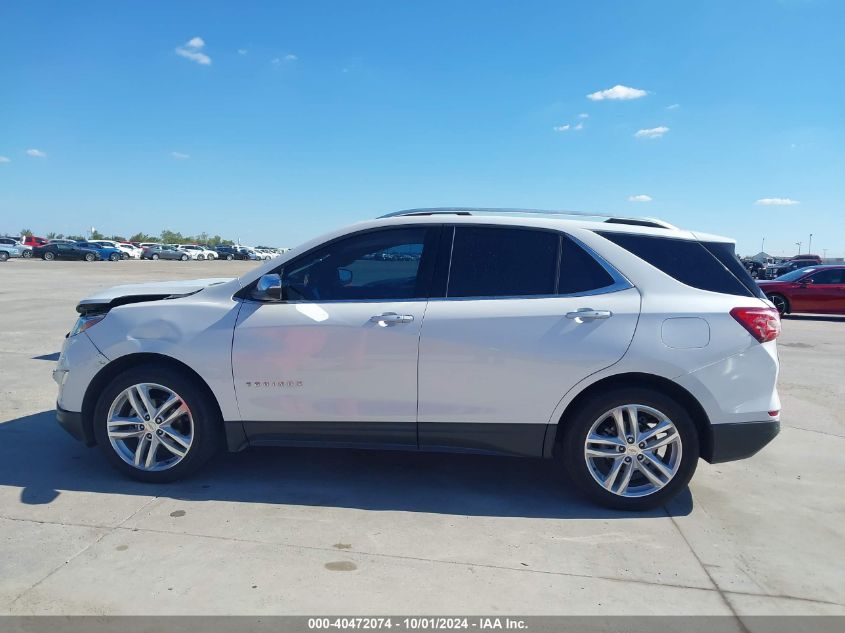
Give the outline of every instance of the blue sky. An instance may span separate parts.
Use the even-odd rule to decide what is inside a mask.
[[[813,251],[845,257],[845,85],[843,81],[845,4],[837,0],[651,1],[477,1],[140,2],[4,0],[0,5],[0,231],[79,232],[92,225],[107,233],[170,230],[217,233],[248,242],[290,246],[336,226],[401,208],[449,205],[561,208],[660,217],[678,225],[736,237],[740,253],[757,253],[764,237],[768,252],[791,254],[814,233]]]

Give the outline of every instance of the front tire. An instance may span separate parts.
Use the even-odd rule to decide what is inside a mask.
[[[180,261],[188,261],[189,257],[188,255],[182,255],[180,259],[182,260]]]
[[[103,391],[96,405],[94,417],[94,432],[98,445],[111,465],[123,474],[140,481],[150,483],[164,483],[178,480],[195,472],[211,458],[221,444],[221,423],[219,414],[203,388],[190,376],[166,366],[152,364],[132,368],[118,375]]]
[[[109,257],[109,261],[113,261],[111,262],[117,261],[121,258],[120,255],[116,254],[117,253],[112,253]]]
[[[234,258],[234,256],[230,254],[229,253],[226,257],[227,262],[228,261],[232,261]]]
[[[91,253],[87,253],[84,257],[84,261],[91,262],[95,261],[95,255]]]
[[[778,311],[779,315],[782,316],[790,312],[790,307],[788,299],[782,295],[778,294],[771,294],[766,297],[773,303],[775,307]]]
[[[24,258],[28,259],[32,257],[32,251],[30,250],[24,250],[21,256]]]
[[[158,254],[154,254],[149,258],[152,260],[158,260],[160,256]]]
[[[4,262],[8,260],[9,256],[8,252],[4,251],[0,251],[0,262]]]
[[[621,388],[595,395],[580,405],[576,411],[564,421],[563,446],[562,454],[565,467],[578,492],[597,503],[617,510],[642,511],[658,507],[677,495],[689,482],[696,468],[700,450],[697,430],[692,419],[683,406],[663,393],[647,388]]]
[[[45,261],[51,261],[55,259],[55,254],[51,252],[47,251],[42,256]]]

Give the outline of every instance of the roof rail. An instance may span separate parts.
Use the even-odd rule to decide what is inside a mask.
[[[612,214],[563,210],[549,210],[510,208],[484,208],[462,207],[442,207],[440,208],[421,208],[398,211],[379,216],[381,218],[414,216],[449,215],[471,216],[480,215],[547,215],[581,217],[604,218],[603,222],[656,228],[677,229],[674,225],[659,219],[637,217],[617,216]]]

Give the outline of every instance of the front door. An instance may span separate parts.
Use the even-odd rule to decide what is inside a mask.
[[[422,448],[463,447],[539,456],[549,419],[562,397],[583,378],[616,362],[623,356],[634,334],[640,308],[640,294],[630,284],[602,264],[574,240],[554,231],[464,225],[455,227],[446,297],[430,300],[421,334],[419,390],[419,443]]]
[[[252,444],[309,441],[340,444],[384,443],[416,447],[417,366],[419,334],[426,308],[439,227],[409,227],[361,232],[326,244],[282,265],[283,302],[266,303],[246,301],[240,311],[234,335],[232,361],[237,398],[246,431]]]

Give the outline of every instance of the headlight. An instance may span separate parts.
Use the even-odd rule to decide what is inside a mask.
[[[105,318],[106,314],[99,314],[101,315],[80,316],[73,327],[68,336],[71,337],[85,331],[98,323]]]

